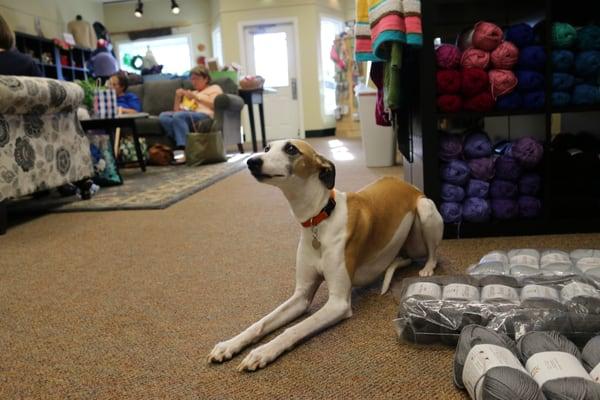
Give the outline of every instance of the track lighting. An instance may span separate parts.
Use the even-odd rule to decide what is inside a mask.
[[[176,15],[180,13],[180,9],[176,1],[175,0],[171,0],[171,12]]]
[[[143,14],[143,4],[141,0],[138,0],[138,2],[134,13],[135,17],[140,18],[142,18]]]

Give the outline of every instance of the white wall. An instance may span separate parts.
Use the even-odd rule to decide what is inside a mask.
[[[172,14],[170,10],[170,2],[163,0],[144,0],[143,18],[136,18],[133,14],[136,4],[135,2],[115,3],[104,4],[105,25],[111,34],[114,43],[131,40],[127,37],[127,32],[157,28],[172,27],[174,34],[187,34],[191,36],[193,49],[192,58],[192,64],[200,55],[208,57],[212,56],[211,33],[211,0],[178,0],[181,11],[178,15]],[[204,45],[205,49],[201,52],[197,45]]]
[[[97,1],[91,0],[0,0],[0,13],[6,20],[13,30],[32,34],[36,34],[34,26],[34,18],[39,15],[43,34],[49,38],[58,37],[62,37],[62,33],[66,31],[66,26],[68,22],[74,19],[76,15],[80,14],[85,20],[91,23],[98,21],[103,23],[104,17],[102,4]]]

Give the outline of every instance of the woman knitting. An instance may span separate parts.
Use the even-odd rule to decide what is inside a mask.
[[[190,80],[195,90],[189,90],[181,88],[177,89],[174,102],[174,112],[162,112],[159,117],[162,126],[170,137],[175,141],[174,160],[175,164],[181,164],[186,162],[184,150],[187,142],[187,135],[194,122],[214,117],[214,100],[218,95],[223,93],[219,86],[211,83],[211,79],[206,68],[202,66],[197,66],[191,70]]]

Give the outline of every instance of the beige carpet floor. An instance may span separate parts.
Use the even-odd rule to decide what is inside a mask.
[[[299,231],[282,196],[272,187],[257,184],[244,170],[164,210],[53,214],[33,218],[11,226],[6,235],[0,237],[0,399],[448,399],[464,399],[466,395],[453,387],[451,376],[452,349],[445,346],[414,346],[398,343],[391,323],[398,307],[391,294],[379,296],[377,287],[358,290],[353,297],[354,317],[310,339],[268,367],[256,373],[239,373],[234,369],[245,353],[222,365],[206,365],[205,358],[215,342],[230,337],[280,304],[293,291],[294,259]],[[445,241],[441,250],[443,261],[438,273],[459,272],[488,250],[521,246],[571,248],[600,245],[600,234],[551,236]],[[354,191],[381,174],[401,175],[401,168],[368,169],[362,166],[360,141],[343,141],[356,160],[336,162],[338,173],[337,188]],[[326,299],[325,289],[321,288],[311,309],[316,310]],[[327,139],[314,140],[324,154],[331,156]],[[400,278],[417,274],[415,266],[396,275]]]

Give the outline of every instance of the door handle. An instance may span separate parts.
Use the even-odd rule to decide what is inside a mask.
[[[292,98],[293,100],[297,100],[297,78],[291,78],[291,82]]]

